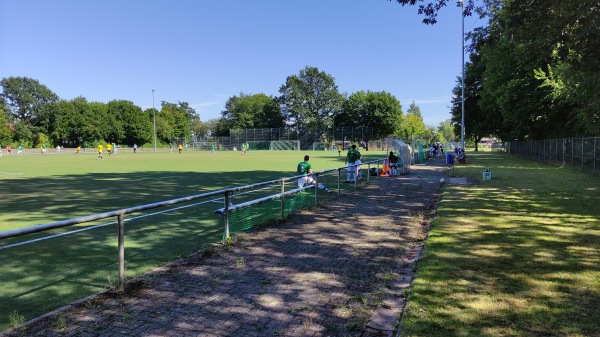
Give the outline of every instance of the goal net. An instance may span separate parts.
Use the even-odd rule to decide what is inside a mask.
[[[300,141],[298,140],[286,140],[284,141],[271,141],[270,144],[270,150],[295,150],[299,151],[300,149]]]
[[[248,150],[269,150],[270,148],[270,143],[272,142],[266,141],[247,141],[248,146]]]
[[[314,142],[313,145],[313,151],[324,151],[331,150],[332,147],[330,143],[320,142]]]

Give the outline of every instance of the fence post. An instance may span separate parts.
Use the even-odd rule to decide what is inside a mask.
[[[584,169],[585,154],[584,150],[585,144],[584,145],[585,139],[586,138],[581,138],[581,143],[582,147],[581,152],[581,170],[583,173]]]
[[[228,239],[229,237],[229,193],[225,191],[224,204],[224,227],[225,225],[224,232],[224,240]]]
[[[281,181],[281,219],[283,220],[285,217],[285,200],[284,202],[285,193],[284,195],[285,189],[285,181],[283,178]]]
[[[118,260],[119,286],[118,290],[123,292],[125,281],[125,267],[124,238],[125,234],[124,223],[124,214],[122,213],[118,215]]]
[[[593,155],[593,174],[596,174],[596,164],[597,156],[596,158],[597,142],[597,137],[594,137],[594,141],[593,146],[594,150]]]
[[[366,183],[367,185],[370,181],[370,162],[366,165],[368,165],[367,168],[368,166],[367,171],[367,176]]]

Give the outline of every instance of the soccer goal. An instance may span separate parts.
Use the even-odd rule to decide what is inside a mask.
[[[248,146],[248,150],[269,150],[270,148],[270,143],[272,142],[266,141],[247,141]]]
[[[300,141],[298,140],[287,140],[283,141],[279,140],[281,141],[271,141],[270,144],[270,150],[295,150],[299,151],[300,149]]]
[[[322,142],[314,142],[313,145],[313,151],[325,151],[333,149],[330,143]]]

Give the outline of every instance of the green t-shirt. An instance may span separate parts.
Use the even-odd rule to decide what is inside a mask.
[[[311,164],[305,161],[303,161],[299,163],[297,167],[297,171],[298,175],[307,175],[310,171],[312,169]]]
[[[347,154],[348,162],[353,163],[357,160],[361,158],[361,155],[359,151],[355,149],[350,149]]]

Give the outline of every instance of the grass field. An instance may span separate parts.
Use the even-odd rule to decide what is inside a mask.
[[[120,153],[116,156],[104,156],[104,160],[96,160],[96,153],[7,156],[0,158],[0,231],[4,231],[202,193],[214,190],[251,184],[295,175],[296,165],[309,153],[314,172],[343,166],[345,158],[337,156],[337,152],[309,151],[252,151],[242,157],[239,152],[218,152],[216,157],[205,151],[184,151],[182,155],[163,152]],[[30,319],[53,309],[109,287],[115,286],[118,279],[116,226],[104,221],[78,226],[77,229],[94,227],[94,229],[24,245],[0,250],[0,285],[0,330],[24,319]],[[132,277],[222,239],[223,228],[222,219],[211,212],[224,205],[221,201],[199,205],[192,203],[185,208],[173,208],[170,212],[147,216],[150,212],[141,213],[139,218],[129,217],[126,227],[126,276]],[[234,220],[244,227],[278,214],[277,210],[254,207],[235,214]],[[38,234],[0,241],[0,246],[74,230],[70,227]],[[337,175],[328,175],[319,180],[332,188],[337,187]],[[384,152],[365,152],[363,156],[364,161],[384,158]],[[235,196],[236,203],[254,195]],[[311,201],[312,195],[307,192],[305,197]],[[281,189],[275,185],[275,193]],[[341,188],[352,188],[347,184]]]
[[[600,177],[551,166],[546,166],[496,153],[468,153],[468,165],[456,166],[455,175],[481,180],[483,168],[491,168],[493,179],[473,185],[447,185],[420,262],[404,322],[404,336],[600,336]]]

